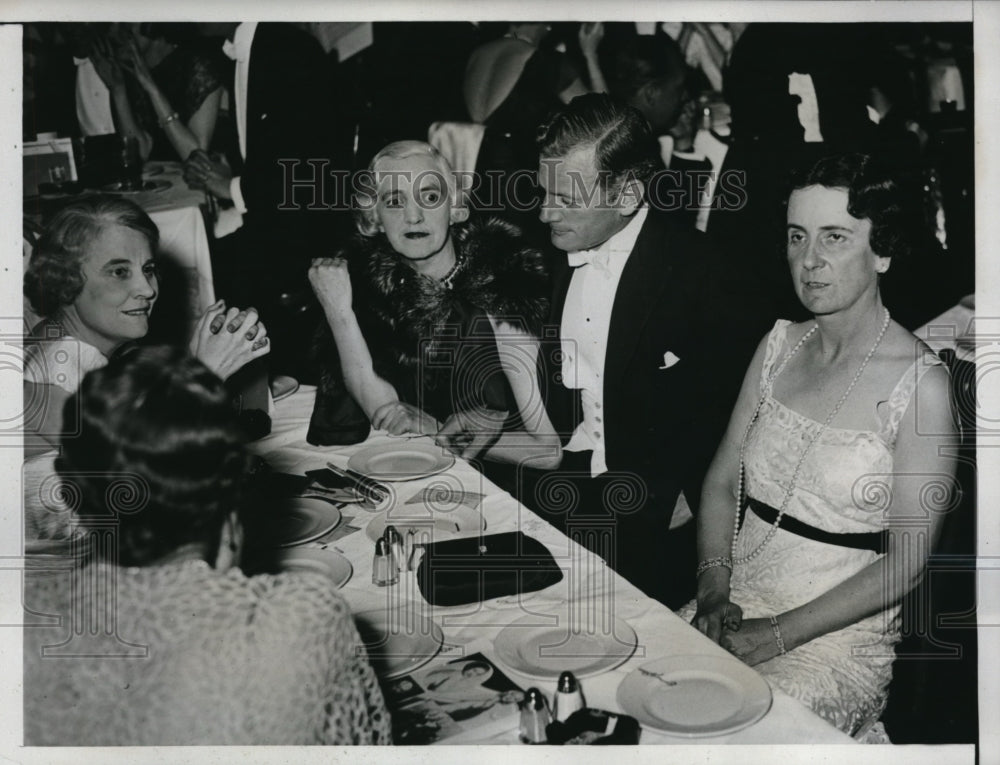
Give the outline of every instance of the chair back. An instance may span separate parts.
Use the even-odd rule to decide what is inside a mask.
[[[486,126],[476,123],[448,122],[435,122],[430,127],[428,133],[428,142],[438,150],[460,177],[470,177],[475,169]]]

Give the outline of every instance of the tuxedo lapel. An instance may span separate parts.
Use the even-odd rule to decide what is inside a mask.
[[[564,254],[561,259],[553,264],[552,273],[553,288],[549,328],[556,328],[555,336],[546,333],[539,356],[540,375],[544,383],[546,406],[553,424],[565,443],[581,420],[580,395],[578,390],[571,390],[565,387],[562,381],[561,359],[562,315],[571,279],[575,269],[569,267]]]
[[[259,22],[255,33],[248,62],[247,109],[246,123],[247,135],[247,153],[249,157],[251,140],[256,135],[261,112],[263,108],[262,103],[268,99],[264,92],[267,86],[267,73],[271,68],[269,39],[271,30],[268,24]]]
[[[672,267],[669,251],[671,246],[652,211],[648,216],[623,272],[617,289],[610,323],[605,364],[605,388],[618,385],[636,348],[641,333],[652,310],[663,297],[669,284]]]
[[[553,292],[550,321],[555,325],[561,326],[563,311],[574,269],[568,266],[564,255],[562,255],[559,264],[553,268]]]

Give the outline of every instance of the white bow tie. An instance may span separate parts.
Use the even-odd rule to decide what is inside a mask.
[[[606,250],[591,250],[572,253],[568,253],[567,257],[569,266],[573,268],[585,265],[592,265],[601,270],[610,272],[609,266],[610,252]]]
[[[235,45],[233,41],[226,39],[223,43],[222,48],[223,52],[226,56],[232,60],[237,60],[237,50]]]

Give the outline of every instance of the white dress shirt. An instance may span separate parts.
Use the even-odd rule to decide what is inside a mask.
[[[606,354],[611,315],[620,278],[649,211],[643,206],[633,217],[626,227],[593,250],[568,254],[569,264],[574,267],[561,319],[561,339],[563,384],[568,388],[581,390],[583,417],[565,448],[569,451],[593,450],[591,473],[593,478],[607,471],[603,402]]]
[[[77,68],[75,88],[76,100],[76,111],[82,136],[92,136],[116,133],[112,112],[110,92],[97,72],[89,58],[83,59],[74,57],[74,62]]]
[[[258,22],[242,22],[235,30],[232,43],[227,40],[223,45],[223,51],[231,59],[235,61],[234,105],[241,157],[246,160],[247,96],[251,49]],[[240,186],[240,176],[231,178],[230,189],[235,208],[241,213],[246,213],[247,209]]]

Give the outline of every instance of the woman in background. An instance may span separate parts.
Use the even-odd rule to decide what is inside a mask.
[[[91,58],[98,73],[110,92],[112,107],[119,134],[137,137],[142,159],[185,161],[195,149],[207,150],[212,143],[222,99],[224,75],[217,59],[193,49],[191,44],[193,24],[144,23],[134,25],[127,31],[120,30],[117,36],[101,38],[95,43]]]

